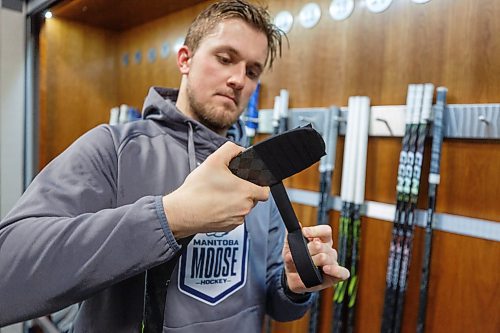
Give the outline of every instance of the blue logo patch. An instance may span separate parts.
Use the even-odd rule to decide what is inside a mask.
[[[248,235],[244,224],[229,232],[215,232],[196,235],[189,244],[186,253],[181,257],[179,270],[178,287],[181,292],[200,301],[210,305],[216,305],[243,287],[246,284],[248,251]]]

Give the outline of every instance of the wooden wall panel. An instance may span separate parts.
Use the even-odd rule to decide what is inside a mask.
[[[374,105],[404,104],[407,84],[418,82],[432,82],[436,85],[444,85],[449,87],[449,103],[475,103],[496,102],[500,101],[498,76],[500,69],[498,58],[500,47],[493,37],[500,31],[500,23],[492,18],[500,11],[500,3],[490,0],[480,2],[467,0],[440,0],[421,5],[406,1],[394,1],[389,9],[379,14],[373,14],[358,4],[350,18],[339,22],[333,21],[328,15],[329,1],[317,1],[323,9],[323,15],[318,25],[313,29],[304,29],[296,21],[289,35],[290,47],[272,71],[262,78],[268,95],[264,95],[263,107],[270,108],[273,102],[272,98],[285,84],[290,92],[291,107],[337,105],[346,105],[349,96],[358,94],[370,96]],[[270,1],[270,9],[275,13],[285,8],[297,16],[304,2],[298,0]]]
[[[151,86],[180,87],[180,75],[177,65],[177,58],[173,49],[176,39],[184,37],[191,22],[202,9],[206,7],[206,2],[166,16],[138,27],[125,31],[120,34],[118,41],[118,52],[116,60],[119,65],[119,97],[121,102],[141,108],[148,90]],[[170,46],[170,55],[163,59],[160,54],[161,47],[167,41]],[[155,62],[149,62],[147,56],[149,48],[153,48],[158,52]],[[138,50],[142,55],[142,61],[138,64],[134,59],[134,55]],[[129,54],[130,62],[126,67],[122,60],[125,54]]]
[[[289,34],[290,48],[285,48],[282,59],[277,61],[272,71],[263,74],[260,108],[272,108],[274,98],[282,87],[290,91],[290,107],[309,107],[347,104],[350,95],[368,95],[374,105],[405,104],[408,83],[430,82],[449,87],[448,103],[500,103],[500,44],[497,37],[500,33],[500,2],[495,0],[432,0],[426,4],[416,4],[408,0],[394,0],[390,8],[381,14],[372,14],[357,0],[354,13],[345,21],[335,22],[328,15],[329,0],[318,0],[324,14],[317,27],[310,30],[300,27],[297,21]],[[427,327],[429,332],[500,332],[499,269],[500,243],[436,231],[435,235],[429,296]],[[156,62],[148,63],[147,50],[153,46],[158,52],[164,40],[172,43],[186,32],[189,23],[207,2],[201,4],[116,35],[113,40],[103,39],[110,45],[116,45],[116,51],[109,46],[104,54],[113,56],[116,70],[115,104],[124,103],[141,107],[148,88],[153,85],[178,87],[180,78],[173,53],[164,60],[157,54]],[[499,141],[445,140],[442,157],[442,173],[437,205],[439,212],[500,221]],[[356,326],[356,332],[377,332],[380,326],[388,251],[392,227],[391,223],[363,217],[360,281]],[[395,188],[401,138],[369,138],[366,185],[366,200],[395,203]],[[405,312],[404,332],[414,331],[415,326],[423,235],[421,229],[416,231]],[[288,187],[318,191],[319,176],[316,165],[285,182]],[[299,0],[267,1],[273,15],[284,8],[296,16],[307,1]],[[343,138],[339,138],[331,195],[339,195],[342,170]],[[273,323],[273,332],[307,332],[308,316],[291,323]],[[330,332],[331,291],[327,290],[322,307],[321,333]],[[315,224],[316,208],[300,205],[294,205],[303,225]],[[419,208],[426,209],[429,145],[427,143]],[[56,111],[58,105],[51,100],[53,80],[40,101]],[[336,240],[339,214],[332,211],[330,218]],[[142,54],[142,61],[134,64],[134,54],[139,49]],[[124,53],[129,53],[129,63],[126,67],[122,62]],[[108,33],[94,31],[96,41]],[[77,137],[81,131],[76,125],[71,137]],[[82,66],[78,75],[85,76],[88,70]],[[51,148],[47,160],[57,149]],[[55,147],[55,143],[47,143],[47,147]]]
[[[443,212],[498,221],[500,220],[500,207],[499,203],[500,193],[500,148],[499,141],[491,141],[479,142],[471,140],[447,140],[443,148],[442,157],[442,176],[439,188],[439,198],[437,204],[437,209]]]
[[[108,30],[121,31],[149,22],[154,19],[156,19],[203,1],[204,0],[184,0],[180,1],[150,0],[145,1],[129,0],[119,0],[119,5],[111,3],[109,0],[67,0],[59,2],[51,10],[55,16]]]
[[[41,168],[60,153],[77,138],[92,127],[109,121],[109,109],[117,103],[117,88],[115,63],[114,59],[116,40],[116,36],[112,33],[73,22],[55,19],[45,21],[41,34],[40,108],[40,120],[41,124],[40,139],[40,159],[39,164]]]

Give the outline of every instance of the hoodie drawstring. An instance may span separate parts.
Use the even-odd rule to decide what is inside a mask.
[[[191,122],[187,121],[188,127],[188,144],[187,148],[189,163],[189,172],[191,173],[196,167],[196,155],[193,134],[194,131]]]

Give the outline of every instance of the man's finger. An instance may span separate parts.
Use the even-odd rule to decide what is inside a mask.
[[[225,143],[220,147],[211,155],[210,155],[208,159],[216,159],[228,166],[231,160],[240,153],[244,150],[244,148],[232,142],[229,141]]]
[[[303,234],[305,237],[310,239],[315,238],[319,238],[322,242],[327,243],[331,245],[333,243],[332,238],[332,230],[330,226],[328,225],[318,225],[314,226],[304,227],[302,230]]]
[[[264,201],[268,200],[270,191],[270,188],[266,186],[260,186],[250,183],[252,187],[251,190],[253,194],[252,195],[254,201]]]
[[[324,273],[336,279],[342,280],[346,280],[349,278],[350,274],[349,270],[337,264],[338,265],[327,265],[323,266],[323,269]]]

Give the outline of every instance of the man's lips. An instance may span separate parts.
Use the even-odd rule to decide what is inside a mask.
[[[222,97],[224,97],[231,100],[236,105],[238,105],[238,101],[236,97],[226,94],[220,93],[215,94]]]

